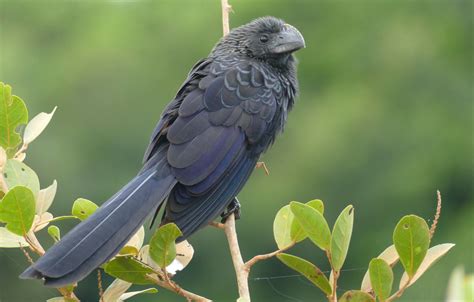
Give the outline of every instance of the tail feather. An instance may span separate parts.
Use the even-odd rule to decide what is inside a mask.
[[[163,202],[176,183],[175,178],[169,173],[167,165],[160,165],[162,169],[152,169],[144,171],[136,177],[87,219],[72,230],[35,263],[28,268],[20,277],[25,278],[45,278],[45,285],[58,287],[81,280],[96,268],[114,256],[138,229],[144,222],[147,216]]]

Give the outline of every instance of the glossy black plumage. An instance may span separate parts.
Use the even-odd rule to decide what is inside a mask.
[[[143,223],[149,213],[157,213],[160,207],[166,202],[162,223],[175,222],[183,232],[182,240],[220,215],[240,191],[254,169],[259,157],[274,141],[276,136],[283,128],[297,92],[295,61],[292,52],[304,46],[304,41],[300,33],[293,27],[276,18],[265,17],[235,29],[218,43],[207,58],[199,61],[192,69],[174,99],[165,109],[153,133],[144,158],[144,165],[139,175],[108,201],[91,217],[77,226],[35,263],[22,274],[22,278],[44,278],[47,285],[60,286],[81,280],[94,269],[115,255]],[[264,34],[268,39],[261,39]]]

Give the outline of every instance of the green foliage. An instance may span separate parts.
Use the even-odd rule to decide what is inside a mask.
[[[86,219],[96,211],[98,207],[96,204],[89,200],[82,198],[77,198],[73,204],[71,214],[76,217],[83,221],[84,220]]]
[[[139,261],[135,258],[130,256],[121,256],[117,257],[104,265],[104,269],[106,273],[114,277],[131,283],[143,285],[146,284],[153,284],[154,282],[150,280],[147,276],[149,274],[153,274],[154,270],[150,267]]]
[[[310,262],[299,257],[288,254],[282,253],[277,255],[278,259],[284,263],[284,264],[303,275],[305,277],[324,292],[326,295],[330,295],[332,292],[331,286],[327,278],[321,270]]]
[[[11,86],[5,84],[0,81],[0,146],[4,148],[9,158],[13,157],[16,152],[16,148],[21,142],[21,136],[16,130],[19,125],[26,124],[28,120],[28,112],[24,103],[19,97],[11,94]]]
[[[33,192],[34,196],[37,196],[40,189],[40,185],[38,177],[34,171],[29,167],[25,164],[17,160],[9,159],[6,163],[3,174],[6,183],[9,188],[12,188],[19,185],[27,187]]]
[[[402,218],[395,228],[393,235],[393,241],[401,261],[408,275],[412,278],[416,271],[421,264],[429,247],[430,241],[430,237],[429,228],[425,220],[415,215],[409,215]]]
[[[352,290],[344,293],[342,297],[339,300],[339,302],[375,302],[375,299],[370,295],[368,293],[356,290]]]
[[[391,267],[383,259],[373,258],[369,264],[369,268],[370,280],[374,291],[376,295],[381,302],[385,301],[390,295],[392,289],[393,279],[393,273]]]
[[[4,227],[0,227],[0,248],[17,248],[21,246],[24,247],[28,247],[29,245],[26,241],[24,237],[22,236],[17,235],[8,230]]]
[[[301,203],[292,201],[290,204],[290,208],[292,212],[303,229],[313,243],[319,247],[324,250],[329,250],[331,238],[331,235],[328,224],[322,214],[311,206]]]
[[[61,236],[60,235],[60,229],[56,226],[53,225],[49,226],[47,230],[49,235],[52,237],[55,242],[57,242],[59,241]]]
[[[346,257],[352,233],[354,214],[354,210],[352,205],[349,205],[343,210],[337,219],[334,225],[331,237],[331,260],[333,268],[338,272],[342,267]]]
[[[150,255],[154,262],[158,264],[158,266],[162,268],[166,268],[175,259],[176,255],[176,246],[175,242],[178,237],[182,235],[182,234],[178,227],[173,223],[168,223],[158,228],[158,229],[152,237],[150,241],[150,247],[149,251]]]
[[[35,213],[35,201],[33,193],[27,187],[21,186],[15,186],[7,192],[7,193],[0,202],[0,222],[6,223],[6,229],[17,235],[21,236],[26,235],[32,226]]]
[[[428,249],[430,241],[430,233],[426,221],[416,215],[409,215],[402,218],[395,228],[393,238],[394,244],[383,251],[378,257],[371,260],[368,270],[363,279],[361,290],[352,290],[345,293],[338,301],[375,301],[374,292],[380,301],[392,301],[403,294],[404,290],[413,284],[433,264],[449,251],[455,245],[451,244],[442,244]],[[321,201],[311,203],[314,206],[292,201],[289,206],[296,220],[313,243],[324,250],[331,266],[331,271],[329,279],[312,263],[299,257],[282,253],[277,254],[278,259],[290,268],[298,272],[307,278],[327,295],[330,301],[334,301],[335,297],[331,292],[331,288],[337,288],[337,281],[340,276],[342,266],[347,255],[353,228],[354,214],[354,209],[352,205],[346,207],[337,218],[331,233],[323,214],[324,206]],[[274,235],[277,242],[293,240],[289,235],[293,226],[289,218],[288,205],[285,205],[276,215],[274,227]],[[390,297],[394,278],[391,266],[395,265],[400,258],[405,270],[400,282],[399,290]],[[330,240],[330,249],[327,248]]]

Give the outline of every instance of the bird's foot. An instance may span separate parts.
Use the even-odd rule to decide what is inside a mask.
[[[234,198],[231,202],[227,207],[227,211],[221,214],[222,219],[221,220],[222,223],[224,223],[231,214],[234,214],[236,220],[241,218],[241,207],[240,203],[237,198]]]

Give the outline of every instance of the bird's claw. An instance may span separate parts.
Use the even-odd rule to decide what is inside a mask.
[[[241,218],[241,207],[240,203],[237,198],[234,198],[231,202],[227,207],[227,211],[221,214],[222,219],[221,220],[222,223],[224,223],[231,214],[234,214],[236,220]]]

